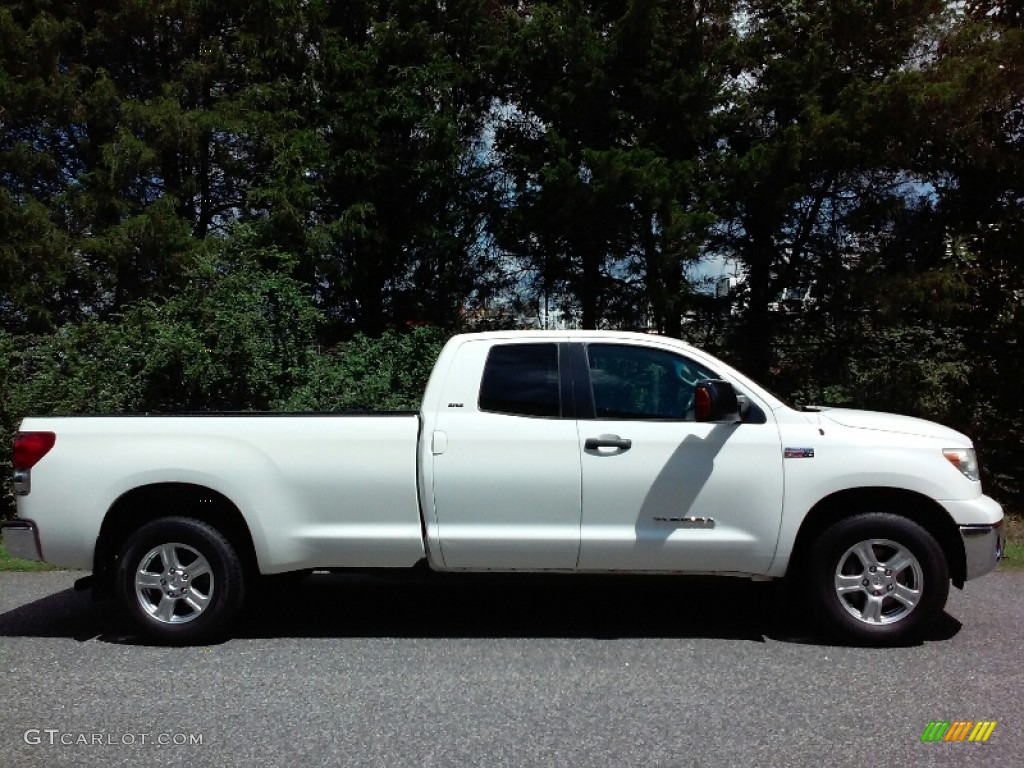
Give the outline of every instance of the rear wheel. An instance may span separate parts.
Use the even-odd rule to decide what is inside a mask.
[[[870,645],[895,644],[915,639],[943,611],[950,587],[948,565],[941,547],[925,529],[911,520],[889,513],[866,513],[845,519],[824,531],[813,546],[806,578],[816,613],[830,631],[844,638]]]
[[[215,639],[223,633],[241,608],[244,600],[244,573],[239,557],[230,542],[217,530],[205,522],[186,517],[169,517],[154,521],[140,528],[126,542],[119,557],[116,581],[119,601],[137,625],[147,634],[168,643],[198,643]]]

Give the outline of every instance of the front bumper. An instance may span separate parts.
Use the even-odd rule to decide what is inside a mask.
[[[0,521],[0,530],[3,534],[3,544],[8,554],[13,557],[26,560],[43,561],[43,557],[39,540],[38,531],[33,521],[17,520]]]
[[[966,579],[970,580],[984,575],[995,569],[1002,557],[1005,550],[1005,531],[1004,520],[991,524],[969,524],[960,526],[960,531],[964,546],[966,566]]]

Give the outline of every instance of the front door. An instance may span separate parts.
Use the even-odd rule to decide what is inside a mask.
[[[757,418],[740,424],[694,422],[694,387],[701,378],[719,378],[711,369],[677,353],[661,348],[624,344],[595,343],[575,348],[581,359],[576,369],[588,400],[578,426],[583,488],[580,570],[765,573],[774,557],[782,512],[783,474],[779,432],[770,409],[754,407]]]

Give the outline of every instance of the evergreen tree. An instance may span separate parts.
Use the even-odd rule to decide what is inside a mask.
[[[729,210],[728,226],[722,228],[718,246],[744,264],[748,288],[745,322],[736,344],[746,370],[755,377],[766,377],[773,362],[774,318],[770,307],[778,291],[815,280],[825,289],[843,276],[841,258],[850,240],[836,237],[837,217],[854,216],[861,201],[870,204],[884,186],[898,186],[899,170],[890,164],[891,122],[882,109],[891,78],[910,63],[915,46],[942,4],[929,0],[858,0],[846,3],[755,1],[745,4],[738,20],[742,36],[740,70],[735,80],[725,135],[722,200]],[[811,247],[816,239],[823,242],[818,249]]]

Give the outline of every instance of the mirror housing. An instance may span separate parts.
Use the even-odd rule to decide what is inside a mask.
[[[737,398],[739,406],[739,420],[744,422],[748,420],[748,416],[751,411],[751,402],[747,395],[739,393],[737,393]]]
[[[736,423],[741,421],[741,405],[735,390],[731,383],[722,380],[710,379],[705,379],[698,382],[695,389],[695,419],[699,422],[727,422]]]

